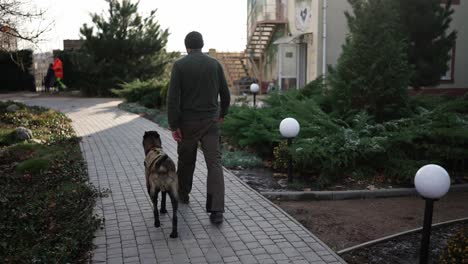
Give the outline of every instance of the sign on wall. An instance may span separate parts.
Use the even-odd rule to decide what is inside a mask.
[[[311,30],[312,24],[311,26],[312,18],[312,0],[295,0],[295,25],[297,30],[303,32],[310,32]]]

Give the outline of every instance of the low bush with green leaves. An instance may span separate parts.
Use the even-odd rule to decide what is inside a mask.
[[[222,156],[222,162],[224,167],[235,169],[242,168],[246,168],[261,167],[262,165],[262,160],[256,154],[243,151],[223,151]]]
[[[146,118],[156,123],[162,127],[167,128],[169,128],[168,120],[167,118],[167,114],[164,113],[157,109],[144,107],[138,103],[121,103],[118,107],[123,110],[133,113],[142,115]]]
[[[99,192],[93,186],[88,183],[88,177],[86,168],[79,145],[79,140],[75,135],[72,129],[70,120],[62,114],[48,109],[37,107],[29,107],[16,103],[21,107],[19,111],[11,113],[5,111],[5,105],[9,105],[13,102],[0,103],[0,131],[7,130],[19,125],[26,126],[32,130],[34,136],[41,140],[37,142],[17,141],[8,142],[0,146],[0,225],[0,259],[5,263],[86,263],[89,259],[95,230],[99,227],[101,220],[95,216],[94,211],[95,200]]]
[[[148,108],[159,108],[165,104],[167,94],[168,86],[168,81],[160,81],[152,79],[144,81],[141,81],[137,79],[137,80],[127,83],[121,85],[122,89],[113,89],[112,92],[120,97],[124,98],[128,102],[135,102],[140,104]]]
[[[269,158],[274,154],[278,159],[290,153],[293,157],[295,170],[305,174],[318,176],[322,182],[331,182],[342,177],[373,177],[377,175],[384,175],[388,181],[408,185],[412,184],[413,177],[418,168],[428,163],[436,163],[446,168],[453,177],[465,173],[468,162],[468,117],[463,113],[468,107],[468,101],[461,99],[444,100],[431,108],[426,108],[421,105],[413,105],[411,112],[407,117],[378,123],[373,117],[363,111],[348,117],[344,120],[334,114],[325,110],[329,105],[327,100],[317,100],[313,94],[306,96],[302,92],[292,91],[281,94],[271,94],[264,101],[267,107],[255,109],[247,107],[232,107],[223,126],[223,134],[231,144],[243,148],[254,149],[264,158]],[[293,117],[299,121],[301,128],[300,133],[285,154],[284,147],[277,148],[277,153],[272,153],[281,140],[278,129],[279,124],[285,117]],[[272,163],[279,168],[284,168],[284,161],[277,160]]]

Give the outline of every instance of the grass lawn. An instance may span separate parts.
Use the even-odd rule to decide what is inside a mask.
[[[29,107],[16,103],[20,107],[19,111],[12,113],[6,111],[6,107],[13,102],[0,103],[0,212],[0,259],[7,263],[86,263],[92,248],[92,241],[95,230],[100,226],[100,220],[94,214],[93,210],[98,192],[88,181],[86,168],[79,145],[79,139],[75,135],[71,126],[71,120],[61,113],[40,107]],[[21,126],[31,129],[35,141],[18,141],[14,134],[14,128]]]

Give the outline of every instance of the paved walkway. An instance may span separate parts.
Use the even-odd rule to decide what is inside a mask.
[[[81,145],[88,166],[90,181],[100,189],[109,189],[108,196],[98,199],[96,213],[106,219],[102,230],[98,230],[94,243],[97,247],[94,253],[93,263],[316,263],[345,263],[328,247],[285,212],[245,184],[225,169],[226,201],[225,222],[219,226],[212,225],[209,220],[209,216],[204,210],[206,196],[205,192],[206,168],[203,156],[199,153],[194,178],[194,186],[189,205],[180,204],[179,209],[179,238],[174,239],[168,238],[171,231],[170,213],[160,216],[162,228],[153,228],[152,204],[146,192],[144,176],[142,138],[145,130],[157,130],[161,135],[165,151],[176,161],[176,145],[168,131],[137,115],[125,112],[115,108],[120,101],[112,99],[86,99],[66,98],[22,97],[17,99],[27,103],[55,108],[65,113],[72,119],[75,131],[83,139]],[[171,212],[170,201],[167,210]]]

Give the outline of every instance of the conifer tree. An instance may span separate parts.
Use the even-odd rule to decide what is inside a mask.
[[[406,52],[407,48],[401,29],[398,13],[398,2],[393,0],[349,0],[353,10],[353,14],[346,12],[349,29],[349,33],[343,46],[343,51],[335,68],[330,70],[329,81],[331,88],[331,94],[334,101],[334,111],[344,118],[353,113],[360,111],[366,111],[380,121],[397,117],[406,104],[407,98],[407,90],[410,73],[410,69],[408,65]]]
[[[448,71],[448,64],[451,58],[451,51],[454,46],[456,39],[456,32],[450,29],[451,17],[454,11],[451,4],[452,0],[446,0],[447,4],[441,4],[442,0],[400,0],[400,14],[404,32],[408,40],[408,61],[414,70],[411,78],[410,85],[418,90],[420,87],[433,86],[439,84],[441,77]]]
[[[85,53],[87,53],[93,62],[89,70],[95,77],[96,85],[100,89],[104,87],[108,92],[110,88],[117,88],[118,84],[132,81],[136,79],[145,80],[151,78],[156,78],[164,73],[166,65],[171,61],[170,54],[166,53],[165,48],[169,34],[168,29],[162,30],[155,17],[156,10],[151,11],[148,17],[144,18],[138,14],[138,3],[133,3],[129,0],[105,0],[109,3],[108,16],[92,14],[92,20],[94,25],[90,27],[84,24],[80,31],[85,40],[83,47]],[[105,94],[102,90],[99,94]]]

